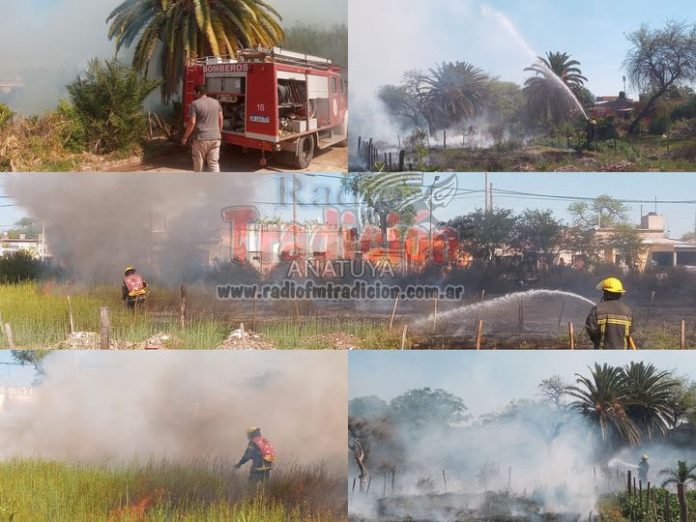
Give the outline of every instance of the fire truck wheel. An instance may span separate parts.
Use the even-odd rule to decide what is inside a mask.
[[[310,164],[313,158],[314,150],[314,140],[312,136],[306,136],[299,139],[298,150],[294,163],[296,168],[303,169],[307,168]]]

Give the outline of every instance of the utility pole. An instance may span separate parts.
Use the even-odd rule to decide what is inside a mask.
[[[489,211],[489,196],[488,192],[489,188],[488,176],[488,172],[485,172],[484,175],[484,213],[488,213]]]
[[[293,181],[293,190],[292,194],[293,202],[292,200],[293,206],[292,212],[293,214],[292,218],[293,224],[293,259],[297,259],[297,230],[296,207],[296,177],[294,173],[292,177]]]
[[[46,231],[45,223],[43,223],[42,226],[41,240],[39,246],[39,253],[40,261],[44,261],[45,257],[46,241],[45,237]]]
[[[436,175],[432,184],[430,188],[429,209],[429,260],[428,258],[429,263],[432,263],[433,238],[432,237],[432,216],[433,212],[432,203],[432,199],[434,187],[440,177]]]
[[[488,193],[489,195],[489,212],[493,212],[493,185],[490,181]]]

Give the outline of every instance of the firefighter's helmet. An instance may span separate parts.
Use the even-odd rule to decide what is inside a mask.
[[[649,455],[645,454],[643,455],[641,460],[643,461],[647,461],[648,460],[648,456]]]
[[[128,273],[132,271],[135,272],[135,268],[132,266],[127,266],[124,271],[124,275],[128,275]]]
[[[597,285],[597,289],[613,293],[625,293],[622,283],[618,278],[610,277],[603,280]]]
[[[255,426],[252,426],[247,429],[247,435],[250,439],[251,438],[256,435],[260,434],[260,428]]]

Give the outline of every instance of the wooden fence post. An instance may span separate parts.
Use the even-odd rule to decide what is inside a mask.
[[[108,307],[100,307],[100,320],[101,324],[100,347],[102,349],[110,349],[110,330],[111,326]]]
[[[627,475],[627,491],[630,496],[631,493],[631,483],[632,485],[631,476],[631,470],[628,470]]]
[[[9,349],[15,349],[15,347],[12,329],[10,323],[5,323],[4,328],[5,335],[7,339]]]
[[[680,349],[685,349],[686,347],[686,322],[685,320],[681,320],[680,329]]]
[[[186,326],[186,299],[187,289],[185,285],[181,285],[180,290],[180,325],[182,330],[184,330]]]
[[[480,350],[481,348],[482,337],[484,321],[483,320],[479,320],[477,325],[476,338],[476,350]]]
[[[438,297],[435,297],[434,302],[433,326],[433,333],[436,331],[437,327],[438,305]]]
[[[572,322],[568,322],[568,326],[569,342],[570,350],[574,350],[575,348],[575,337],[574,326]]]
[[[399,295],[397,294],[390,319],[389,326],[389,330],[390,334],[393,328],[393,324],[399,300]]]
[[[407,335],[408,325],[404,325],[401,341],[401,350],[404,350],[405,348],[406,341]]]
[[[69,319],[70,329],[70,333],[73,334],[75,333],[75,326],[74,319],[73,310],[71,302],[71,297],[67,296],[68,307]]]

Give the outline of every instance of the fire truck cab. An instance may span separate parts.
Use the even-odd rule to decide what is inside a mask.
[[[210,57],[198,60],[186,68],[183,102],[184,120],[188,117],[189,106],[194,101],[194,87],[199,84],[205,85],[210,96],[219,100],[223,108],[224,122],[222,135],[223,142],[240,146],[243,150],[256,149],[261,151],[261,167],[267,164],[265,152],[280,153],[290,159],[294,167],[302,169],[308,167],[312,160],[315,152],[337,144],[346,146],[348,120],[346,83],[341,74],[341,68],[324,58],[274,48],[269,50],[242,50],[233,58]]]

